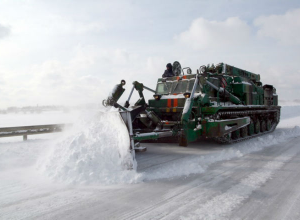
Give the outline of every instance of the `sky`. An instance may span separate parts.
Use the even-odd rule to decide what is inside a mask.
[[[261,82],[275,86],[280,100],[292,100],[299,99],[300,89],[299,83],[300,79],[300,0],[294,0],[216,0],[150,1],[136,0],[104,1],[87,0],[83,1],[73,0],[0,0],[0,108],[6,108],[10,106],[61,105],[77,105],[101,102],[121,79],[126,79],[126,96],[130,92],[132,81],[138,81],[151,88],[155,88],[157,78],[161,76],[167,63],[178,60],[183,67],[190,67],[194,72],[202,65],[223,62],[261,75]]]

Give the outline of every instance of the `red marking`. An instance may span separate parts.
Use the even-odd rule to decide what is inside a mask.
[[[178,80],[181,78],[178,76],[175,78]]]
[[[174,101],[173,105],[174,103],[173,107],[177,107],[178,105],[178,99],[174,99]]]
[[[175,95],[177,95],[177,93],[172,94]]]
[[[170,108],[171,108],[171,101],[173,100],[169,99],[167,101],[167,107]]]
[[[183,79],[186,79],[187,78],[185,74],[183,77]]]
[[[165,124],[169,124],[169,122],[165,122]]]
[[[227,82],[225,78],[223,77],[222,76],[221,82],[221,86],[224,88],[228,87],[227,86]]]

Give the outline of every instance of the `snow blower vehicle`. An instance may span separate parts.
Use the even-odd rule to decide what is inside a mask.
[[[266,83],[264,86],[260,80],[260,75],[249,72],[224,63],[213,65],[201,66],[194,75],[189,67],[182,68],[179,62],[175,61],[173,64],[174,77],[163,78],[159,78],[155,90],[149,88],[137,81],[133,82],[133,86],[129,96],[125,104],[121,106],[118,101],[124,91],[125,80],[122,80],[120,84],[116,85],[112,93],[107,99],[102,101],[104,106],[113,106],[119,109],[120,114],[129,131],[130,139],[131,151],[137,150],[141,151],[146,150],[138,144],[142,141],[159,139],[167,137],[178,140],[180,146],[187,146],[189,142],[196,141],[199,137],[211,138],[220,143],[225,144],[233,143],[245,140],[272,132],[276,127],[280,119],[280,106],[278,106],[278,98],[275,87]],[[129,102],[134,90],[137,90],[140,98],[134,105],[130,106]],[[144,89],[153,92],[153,98],[146,101],[143,92]]]

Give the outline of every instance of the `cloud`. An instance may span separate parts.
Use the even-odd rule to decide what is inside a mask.
[[[284,44],[291,45],[300,45],[300,8],[292,10],[291,10],[282,15],[261,16],[254,20],[254,25],[259,28],[257,35],[260,37],[267,37],[272,38]]]
[[[10,28],[2,25],[0,23],[0,39],[5,37],[9,35],[10,33]]]
[[[235,17],[226,19],[222,21],[212,21],[201,18],[194,20],[186,30],[175,37],[184,47],[184,52],[188,62],[192,64],[200,61],[204,64],[214,62],[224,62],[261,75],[262,82],[265,84],[271,84],[275,86],[281,99],[295,99],[300,90],[298,84],[299,74],[297,60],[299,57],[300,31],[300,9],[296,9],[281,15],[275,15],[258,17],[248,24],[239,18]],[[277,41],[283,43],[278,45]],[[270,40],[270,37],[276,40]],[[290,45],[296,45],[291,48]]]
[[[88,46],[77,45],[72,50],[72,56],[65,60],[56,59],[48,60],[43,62],[29,67],[21,72],[2,69],[0,68],[0,72],[6,73],[4,78],[0,76],[0,87],[3,91],[0,94],[1,101],[6,97],[18,97],[6,101],[5,105],[0,103],[0,106],[10,106],[58,104],[73,105],[91,103],[101,103],[111,91],[115,84],[119,83],[121,79],[127,80],[126,91],[120,101],[122,103],[125,101],[132,86],[131,83],[136,80],[154,89],[157,78],[160,77],[165,67],[165,61],[159,57],[143,57],[136,52],[120,48],[104,49],[95,45],[86,45]],[[134,92],[132,102],[138,100],[138,93]],[[26,80],[25,84],[20,78]],[[5,84],[1,85],[2,80]]]
[[[191,25],[188,30],[175,37],[179,41],[197,50],[227,48],[233,45],[237,46],[244,44],[249,40],[250,36],[250,27],[243,21],[237,17],[232,17],[222,21],[210,21],[203,18],[199,18],[193,21]]]
[[[105,32],[107,28],[104,22],[95,20],[97,21],[78,21],[71,19],[64,15],[50,14],[49,15],[44,17],[45,20],[39,22],[39,23],[35,22],[37,26],[35,27],[38,28],[42,28],[47,34],[56,35],[58,32],[62,35],[71,34],[75,34],[77,35],[84,34],[100,33]],[[46,27],[44,24],[46,20],[48,24]]]

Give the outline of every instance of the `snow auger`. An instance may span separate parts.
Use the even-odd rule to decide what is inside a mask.
[[[143,151],[147,149],[140,147],[140,141],[155,140],[167,137],[178,141],[180,146],[187,146],[189,142],[196,141],[199,137],[211,138],[218,142],[227,144],[241,141],[268,133],[273,131],[279,122],[280,116],[280,106],[278,106],[278,97],[276,93],[276,89],[271,85],[263,85],[260,81],[260,75],[256,74],[222,63],[215,65],[201,66],[194,75],[189,67],[182,68],[179,62],[175,61],[173,67],[174,77],[163,78],[159,78],[155,90],[149,88],[137,81],[133,82],[133,87],[127,100],[123,106],[117,103],[124,91],[125,80],[122,80],[120,84],[116,85],[112,93],[107,99],[102,101],[104,106],[113,106],[119,109],[120,114],[128,129],[131,142],[131,151],[134,156],[134,150]],[[134,90],[138,91],[140,98],[134,105],[130,106],[130,100]],[[153,98],[146,101],[143,94],[144,89],[148,90],[154,93]]]

